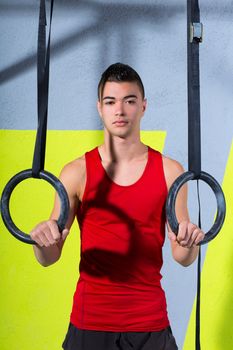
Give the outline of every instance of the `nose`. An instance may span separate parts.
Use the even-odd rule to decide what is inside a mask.
[[[115,110],[115,115],[118,116],[124,116],[125,112],[124,114],[124,105],[122,101],[118,101],[115,105],[116,109]]]

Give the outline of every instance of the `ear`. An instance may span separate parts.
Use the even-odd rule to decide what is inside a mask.
[[[97,102],[97,109],[100,116],[102,119],[102,108],[101,103],[98,99]]]
[[[143,113],[144,114],[146,110],[147,106],[147,101],[146,97],[143,101],[142,111]]]

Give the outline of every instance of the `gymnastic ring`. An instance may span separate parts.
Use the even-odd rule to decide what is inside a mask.
[[[226,204],[224,195],[221,187],[217,181],[209,174],[203,171],[201,171],[198,179],[200,179],[207,183],[213,191],[216,197],[217,205],[217,214],[213,225],[210,229],[205,235],[204,239],[198,245],[202,245],[212,240],[219,232],[224,222],[226,211]],[[168,221],[172,231],[176,234],[178,234],[178,229],[179,225],[176,217],[175,210],[175,204],[177,195],[180,189],[186,182],[197,179],[195,173],[190,171],[187,171],[178,177],[172,185],[169,191],[166,203],[166,213]]]
[[[30,235],[23,232],[15,225],[11,217],[9,208],[10,200],[11,195],[14,189],[18,184],[24,180],[29,178],[33,178],[32,173],[32,169],[28,169],[18,173],[9,180],[4,189],[2,194],[1,203],[1,212],[3,221],[6,227],[13,236],[25,243],[32,244],[36,244],[36,242],[31,239]],[[69,201],[67,193],[63,185],[58,178],[49,172],[41,170],[39,174],[40,179],[42,179],[50,183],[55,189],[58,193],[61,205],[60,215],[57,221],[57,224],[60,232],[64,229],[68,218],[69,212]]]

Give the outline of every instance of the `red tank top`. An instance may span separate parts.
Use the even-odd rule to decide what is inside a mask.
[[[162,157],[160,153],[148,147],[148,158],[146,166],[142,175],[136,183],[128,186],[122,186],[115,183],[109,178],[104,168],[97,148],[85,154],[87,175],[86,186],[82,202],[77,214],[81,235],[81,251],[80,274],[73,300],[73,306],[70,320],[72,324],[81,329],[123,332],[132,331],[139,332],[158,331],[163,329],[169,325],[166,308],[166,302],[165,295],[160,283],[161,277],[160,270],[162,266],[162,250],[165,234],[165,205],[167,190],[162,163]]]

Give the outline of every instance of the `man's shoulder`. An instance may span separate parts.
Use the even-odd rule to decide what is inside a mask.
[[[184,172],[184,169],[182,165],[176,160],[171,158],[166,155],[165,155],[161,152],[155,148],[149,146],[152,151],[161,155],[163,164],[164,171],[168,172],[172,174],[177,177],[178,176]]]
[[[92,148],[94,149],[89,150],[82,155],[73,160],[72,160],[66,164],[64,166],[62,170],[63,173],[70,173],[74,172],[76,173],[77,171],[82,173],[86,171],[86,156],[87,152],[89,154],[95,151],[96,147]]]
[[[178,161],[167,156],[163,154],[162,153],[162,158],[164,166],[166,166],[170,171],[175,172],[179,172],[177,173],[182,172],[180,173],[184,172],[183,166]]]
[[[184,172],[184,169],[182,165],[178,161],[171,158],[167,156],[163,155],[162,156],[164,172],[168,187],[169,189],[171,185],[176,179],[178,177]]]
[[[62,172],[71,172],[79,170],[79,171],[83,169],[85,166],[85,154],[71,161],[64,165]]]
[[[65,183],[70,186],[76,188],[80,183],[81,182],[85,181],[86,175],[86,167],[85,154],[75,159],[64,165],[64,166],[61,171],[60,176],[59,178]]]

